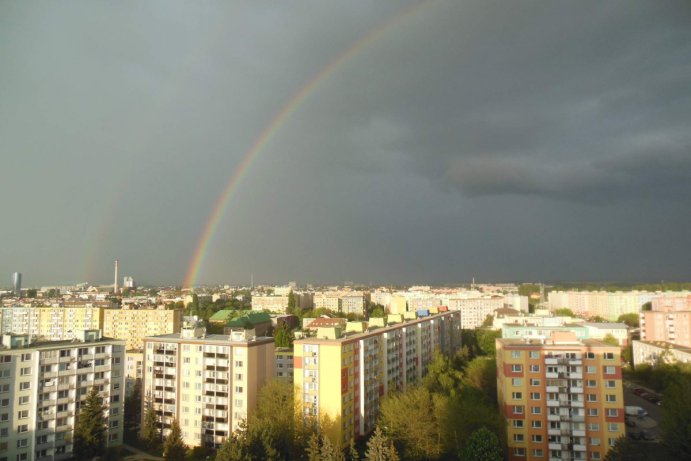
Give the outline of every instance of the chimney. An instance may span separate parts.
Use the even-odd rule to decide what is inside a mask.
[[[116,259],[114,263],[114,288],[113,293],[116,294],[118,293],[118,260]]]

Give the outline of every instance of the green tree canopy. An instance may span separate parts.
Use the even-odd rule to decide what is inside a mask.
[[[378,426],[377,426],[367,443],[367,449],[365,455],[365,461],[397,461],[400,459],[396,449],[392,441],[386,437]]]
[[[624,314],[620,315],[617,321],[620,322],[624,323],[630,327],[634,328],[638,328],[639,326],[639,314],[637,313],[627,313],[629,314]]]
[[[157,415],[153,408],[153,404],[150,398],[146,402],[145,412],[141,430],[141,439],[148,447],[152,448],[158,446],[161,440],[160,424]]]
[[[666,366],[664,367],[677,372],[668,374],[667,382],[668,384],[663,394],[663,415],[661,426],[663,431],[662,438],[670,459],[691,459],[691,374],[688,367],[672,367]]]
[[[178,421],[174,419],[171,425],[170,431],[164,442],[163,456],[165,461],[184,461],[187,449],[182,440],[181,431]]]
[[[504,459],[502,449],[498,437],[484,426],[472,433],[464,445],[459,456],[461,461],[501,461]]]
[[[292,347],[293,339],[293,335],[284,322],[279,321],[277,326],[274,331],[275,347]]]
[[[566,308],[559,308],[554,311],[555,316],[561,316],[576,317],[575,313],[570,309]]]
[[[105,409],[101,398],[98,393],[98,388],[94,385],[85,400],[81,405],[80,410],[77,416],[74,430],[73,451],[75,458],[86,460],[105,454],[106,450],[107,420],[104,413]]]

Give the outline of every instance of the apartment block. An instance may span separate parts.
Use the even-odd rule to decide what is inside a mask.
[[[551,311],[562,308],[568,308],[578,315],[589,317],[599,316],[607,320],[616,320],[623,314],[639,312],[644,304],[653,300],[658,294],[652,292],[636,291],[625,292],[587,291],[553,291],[548,294],[548,304]]]
[[[3,335],[0,350],[0,459],[24,461],[58,461],[72,458],[75,418],[78,414],[78,406],[93,387],[97,386],[106,408],[108,446],[122,445],[123,436],[124,396],[124,342],[102,337],[99,330],[77,332],[74,340],[37,342],[31,343],[28,335]]]
[[[70,306],[31,307],[8,307],[0,309],[0,330],[2,334],[10,333],[20,335],[29,335],[38,340],[55,341],[74,339],[81,331],[103,329],[103,307],[90,305],[72,305]]]
[[[633,340],[633,360],[635,367],[642,364],[655,365],[660,362],[669,363],[683,363],[687,364],[691,363],[691,347],[682,346],[660,341],[643,341]]]
[[[292,384],[294,376],[294,358],[293,349],[281,347],[282,348],[276,348],[275,353],[276,364],[275,369],[277,379],[288,382]]]
[[[148,308],[134,309],[130,308],[114,309],[104,309],[103,314],[103,331],[105,336],[126,340],[126,350],[143,349],[143,337],[161,335],[179,332],[182,325],[183,309],[167,309],[163,306],[154,309]]]
[[[625,432],[625,423],[620,348],[595,340],[578,340],[572,332],[554,332],[549,339],[534,340],[501,338],[496,340],[498,400],[507,422],[508,460],[603,460],[607,452]]]
[[[461,315],[462,329],[472,329],[479,328],[486,319],[488,315],[492,315],[496,309],[504,308],[504,296],[492,296],[492,297],[472,298],[455,298],[449,299],[448,308],[453,311],[460,311]]]
[[[125,355],[126,357],[125,373],[126,379],[126,385],[125,390],[126,396],[130,396],[134,389],[135,384],[143,379],[143,365],[144,355],[143,350],[139,349],[135,350],[127,350]]]
[[[677,345],[687,347],[691,347],[691,310],[688,311],[671,310],[651,311],[644,311],[639,314],[640,318],[640,337],[642,341],[666,342]]]
[[[448,355],[460,347],[460,312],[445,312],[418,318],[411,312],[406,321],[401,315],[390,315],[388,319],[372,319],[368,322],[350,322],[344,327],[318,328],[315,336],[296,340],[294,344],[294,378],[296,404],[305,417],[317,418],[321,424],[327,424],[323,428],[335,443],[345,445],[352,439],[367,434],[374,429],[379,412],[380,401],[388,392],[405,390],[409,386],[419,384],[426,371],[436,349]]]
[[[156,413],[163,434],[167,435],[174,418],[180,423],[184,443],[191,447],[200,446],[219,447],[256,408],[259,390],[267,381],[275,376],[274,338],[256,337],[242,330],[234,331],[229,335],[206,334],[204,327],[184,327],[179,333],[144,338],[144,360],[142,414],[144,419],[148,401]]]

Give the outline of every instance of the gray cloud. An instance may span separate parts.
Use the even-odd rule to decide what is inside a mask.
[[[488,279],[555,278],[680,278],[691,270],[687,258],[691,220],[685,208],[691,196],[691,140],[687,132],[691,121],[691,9],[687,2],[624,1],[561,3],[528,0],[509,3],[496,1],[428,2],[387,29],[318,84],[272,136],[246,172],[227,209],[202,269],[201,282],[259,280],[430,282],[484,277]],[[1,196],[6,197],[11,217],[0,229],[0,258],[0,274],[22,269],[28,284],[83,279],[108,281],[112,258],[120,257],[124,269],[143,281],[179,283],[214,203],[245,154],[280,110],[321,68],[402,9],[400,2],[301,2],[292,5],[232,2],[151,2],[133,4],[78,2],[51,4],[12,2],[0,4],[0,126]]]

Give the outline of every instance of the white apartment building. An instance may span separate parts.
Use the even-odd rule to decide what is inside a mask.
[[[662,341],[643,341],[633,340],[633,360],[635,367],[642,364],[655,365],[662,360],[665,363],[683,363],[687,364],[691,363],[691,347],[682,346]]]
[[[607,320],[617,320],[621,314],[638,313],[644,304],[653,300],[658,294],[652,292],[634,291],[627,292],[583,291],[554,291],[548,293],[548,304],[551,311],[562,308],[571,309],[575,314],[587,317],[599,316]]]
[[[124,341],[102,338],[100,330],[78,332],[74,340],[30,343],[27,335],[3,335],[0,350],[0,459],[22,461],[59,461],[72,458],[74,425],[78,410],[77,406],[86,396],[93,386],[97,386],[106,408],[108,446],[122,445],[123,436],[124,396]]]
[[[488,315],[493,315],[494,311],[503,307],[505,299],[501,296],[490,296],[492,297],[472,298],[450,298],[448,307],[450,311],[461,311],[461,323],[462,329],[473,329],[481,327]]]
[[[244,330],[232,331],[231,335],[207,334],[203,327],[184,327],[180,333],[144,338],[144,367],[142,393],[142,418],[145,418],[148,403],[152,405],[161,426],[162,434],[167,435],[174,418],[179,422],[184,443],[190,447],[200,446],[219,447],[256,408],[259,390],[267,381],[275,376],[275,352],[274,339],[269,337],[255,337]]]

